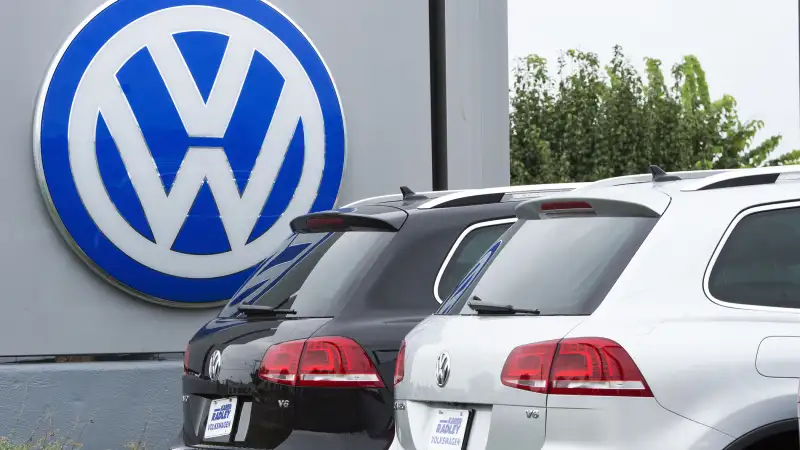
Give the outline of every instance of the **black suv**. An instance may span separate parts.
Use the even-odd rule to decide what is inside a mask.
[[[402,339],[422,319],[433,312],[496,238],[515,221],[514,208],[519,201],[550,193],[576,189],[577,184],[568,184],[417,194],[404,187],[403,194],[363,200],[340,209],[302,216],[291,221],[292,235],[261,265],[218,316],[197,332],[187,346],[183,380],[184,423],[179,443],[172,448],[218,448],[387,450],[394,436],[392,391],[395,362]]]

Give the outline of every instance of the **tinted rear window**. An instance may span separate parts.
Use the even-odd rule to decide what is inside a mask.
[[[454,293],[440,308],[439,314],[475,314],[466,301],[476,297],[488,303],[510,305],[518,308],[539,309],[542,315],[587,315],[592,313],[602,301],[651,230],[657,220],[652,218],[604,217],[577,217],[568,218],[522,221],[517,223],[502,236],[491,259],[484,257],[456,289]]]
[[[349,301],[348,291],[358,284],[395,234],[390,232],[358,231],[354,232],[294,234],[282,243],[273,256],[267,259],[237,293],[219,315],[229,317],[237,314],[237,306],[242,303],[293,309],[298,313],[293,317],[334,317]]]

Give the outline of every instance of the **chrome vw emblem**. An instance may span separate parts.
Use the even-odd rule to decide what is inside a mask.
[[[222,363],[222,356],[220,350],[215,350],[211,355],[208,368],[208,372],[210,380],[216,380],[218,379]]]
[[[436,377],[437,385],[440,387],[444,387],[448,381],[450,373],[450,357],[447,352],[443,352],[438,358],[437,362]]]

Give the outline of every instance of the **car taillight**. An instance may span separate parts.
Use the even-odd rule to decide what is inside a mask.
[[[318,387],[385,387],[376,369],[362,347],[352,340],[344,337],[316,337],[311,339],[286,342],[270,347],[265,354],[258,375],[263,380],[291,386]]]
[[[300,361],[298,386],[320,386],[335,387],[339,386],[360,387],[384,387],[379,374],[361,346],[350,339],[342,337],[317,337],[308,340]]]
[[[271,346],[265,354],[262,360],[261,366],[258,372],[258,377],[264,380],[280,384],[294,386],[297,381],[297,373],[300,359],[305,341],[303,340],[297,340],[282,343]]]
[[[520,346],[514,349],[508,357],[501,373],[501,381],[504,385],[520,389],[547,394],[566,395],[621,396],[652,397],[652,393],[640,371],[628,353],[616,342],[603,338],[568,338],[558,341],[550,341]]]
[[[553,358],[559,341],[548,341],[539,343],[520,346],[512,350],[505,363],[501,375],[501,381],[504,385],[520,389],[547,394],[548,380]]]
[[[394,375],[394,384],[395,386],[403,380],[404,376],[405,352],[406,344],[405,340],[402,341],[400,349],[397,356]]]
[[[188,374],[189,354],[189,344],[187,344],[184,354],[183,371],[184,375]]]

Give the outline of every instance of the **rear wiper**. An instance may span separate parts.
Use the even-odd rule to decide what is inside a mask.
[[[265,306],[250,304],[240,304],[237,308],[238,311],[243,313],[246,315],[276,315],[281,314],[288,315],[297,314],[296,310],[288,309],[281,309],[280,307],[290,301],[292,301],[297,298],[298,293],[296,292],[274,306]]]
[[[511,315],[540,315],[540,309],[528,309],[516,308],[510,305],[505,305],[486,303],[480,300],[480,298],[475,297],[468,302],[468,306],[479,314]]]
[[[290,301],[294,302],[298,295],[297,291],[279,303],[272,308],[277,309],[278,309],[285,304]]]
[[[273,307],[257,305],[247,304],[240,304],[237,308],[238,311],[243,313],[246,315],[292,315],[297,314],[297,311],[290,309],[280,309]]]

